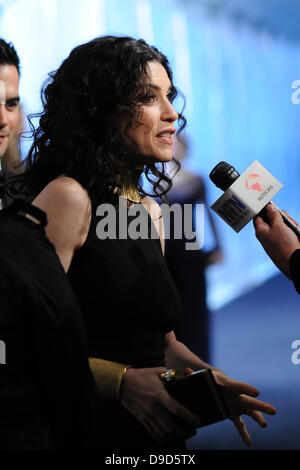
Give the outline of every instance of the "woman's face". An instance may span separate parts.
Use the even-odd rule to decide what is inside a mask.
[[[145,163],[154,161],[165,162],[172,159],[172,153],[173,135],[175,132],[174,123],[177,119],[178,115],[169,100],[169,96],[171,89],[171,82],[164,67],[159,62],[148,62],[149,71],[148,71],[150,90],[149,94],[139,107],[138,124],[134,122],[131,128],[125,132],[125,139],[132,147],[132,140],[135,145],[134,151],[145,157]]]

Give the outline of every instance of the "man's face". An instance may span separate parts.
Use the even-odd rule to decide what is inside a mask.
[[[18,119],[19,115],[19,75],[17,69],[14,65],[0,65],[0,158],[4,155],[7,149],[9,141],[14,137],[17,130]]]

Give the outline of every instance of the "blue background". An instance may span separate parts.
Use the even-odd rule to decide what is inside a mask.
[[[300,134],[300,106],[292,103],[292,82],[300,78],[300,40],[293,29],[299,15],[297,2],[275,1],[252,1],[247,10],[243,1],[159,0],[59,0],[9,0],[1,2],[0,17],[0,35],[14,43],[20,56],[22,65],[21,95],[26,114],[40,110],[40,87],[48,72],[57,68],[73,47],[98,35],[110,33],[144,38],[167,54],[174,70],[175,84],[183,91],[187,102],[185,112],[188,122],[187,132],[190,143],[190,154],[185,164],[188,169],[207,177],[211,169],[221,160],[229,161],[241,174],[256,158],[285,185],[274,201],[296,218],[300,218],[300,194],[298,190]],[[265,280],[274,273],[275,269],[256,241],[251,223],[238,236],[222,222],[217,220],[226,257],[222,264],[209,269],[209,304],[213,310]],[[213,202],[221,193],[208,181],[209,203]],[[210,234],[208,230],[205,235],[206,246],[210,246]]]
[[[222,160],[229,161],[241,174],[256,158],[285,185],[274,201],[300,221],[300,193],[299,188],[300,166],[300,105],[292,103],[292,83],[300,78],[300,6],[297,0],[117,0],[5,0],[0,3],[0,36],[13,42],[19,54],[22,66],[21,96],[26,114],[40,111],[40,86],[50,70],[56,69],[74,46],[103,34],[131,35],[155,45],[168,56],[174,71],[174,81],[186,97],[185,115],[188,121],[187,133],[190,141],[190,154],[185,164],[187,169],[199,174],[206,179],[213,166]],[[214,357],[214,364],[222,368],[235,378],[245,380],[262,388],[264,398],[273,398],[281,413],[273,421],[274,434],[264,434],[269,440],[258,435],[256,448],[300,448],[299,421],[299,371],[291,362],[291,342],[299,337],[299,300],[290,283],[282,276],[271,277],[278,272],[255,239],[253,227],[251,223],[240,234],[236,234],[220,220],[216,220],[220,232],[225,258],[222,264],[209,268],[209,304],[212,310]],[[193,442],[197,448],[240,448],[240,444],[231,440],[232,432],[227,432],[228,422],[201,431]],[[220,196],[220,192],[207,180],[210,204]],[[211,245],[211,234],[206,231],[206,246]]]

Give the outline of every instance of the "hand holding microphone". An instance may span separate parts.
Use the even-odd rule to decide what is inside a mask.
[[[283,186],[258,163],[260,162],[254,162],[241,176],[232,166],[225,162],[221,162],[211,171],[210,176],[211,180],[221,189],[226,192],[212,207],[230,225],[237,231],[243,228],[253,217],[256,236],[269,256],[280,270],[291,279],[290,266],[290,259],[295,250],[300,249],[300,230],[297,222],[292,219],[285,211],[279,210],[273,202],[270,202],[271,197]],[[237,199],[236,203],[246,207],[235,224],[235,213],[231,214],[223,208],[232,207],[231,199]],[[255,210],[249,211],[250,207],[253,207],[251,199],[257,198],[260,202],[263,200],[262,195],[265,194],[267,200],[264,201],[263,207]],[[239,192],[239,185],[245,189]],[[227,215],[231,215],[231,219]]]
[[[236,171],[234,167],[223,161],[214,167],[209,176],[214,184],[226,193],[237,180],[244,178],[245,186],[248,191],[253,191],[242,195],[244,204],[249,203],[252,196],[256,192],[259,200],[262,200],[260,193],[263,194],[264,187],[270,188],[272,186],[267,184],[271,182],[271,178],[278,183],[278,188],[275,188],[274,195],[282,186],[280,183],[256,161],[244,172],[242,176]],[[286,225],[292,229],[297,235],[300,240],[300,229],[298,224],[285,210],[279,210],[275,204],[271,202],[272,205],[278,209]],[[266,222],[268,222],[268,218],[266,212],[266,205],[258,212],[253,214],[253,218],[258,215]],[[262,176],[258,173],[260,169],[263,170]],[[266,194],[272,195],[271,190]],[[269,196],[267,202],[271,201]],[[212,207],[216,206],[217,201]],[[266,178],[263,182],[263,176]],[[222,217],[222,213],[218,212]]]
[[[264,222],[262,218],[258,216],[254,220],[254,225],[257,239],[259,240],[266,252],[276,265],[288,278],[292,278],[290,271],[290,259],[295,250],[300,249],[300,244],[298,235],[286,225],[280,211],[271,203],[266,207],[266,211],[268,218],[268,223]]]

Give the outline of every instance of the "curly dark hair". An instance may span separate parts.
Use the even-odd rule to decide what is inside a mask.
[[[39,127],[35,129],[31,123],[33,142],[25,163],[26,170],[23,177],[28,188],[36,195],[52,180],[62,174],[72,177],[81,183],[87,190],[92,201],[115,200],[113,190],[118,186],[122,189],[128,182],[135,185],[140,193],[144,195],[164,197],[173,184],[167,173],[163,163],[152,163],[138,166],[137,152],[129,151],[118,131],[119,118],[125,115],[128,122],[127,130],[133,125],[139,125],[139,106],[149,93],[147,67],[148,61],[157,61],[164,67],[172,83],[172,72],[166,57],[154,47],[150,47],[144,40],[137,40],[127,37],[103,36],[74,48],[58,70],[49,74],[49,78],[44,84],[41,92],[44,110],[41,114],[31,116],[40,118]],[[142,173],[152,185],[153,194],[147,193],[142,186]],[[179,130],[184,128],[186,121],[180,113],[179,118]],[[170,97],[171,103],[177,95],[177,91],[172,84]]]
[[[12,43],[11,42],[7,43],[4,39],[0,38],[0,65],[14,65],[17,69],[20,76],[20,61],[16,51]]]

